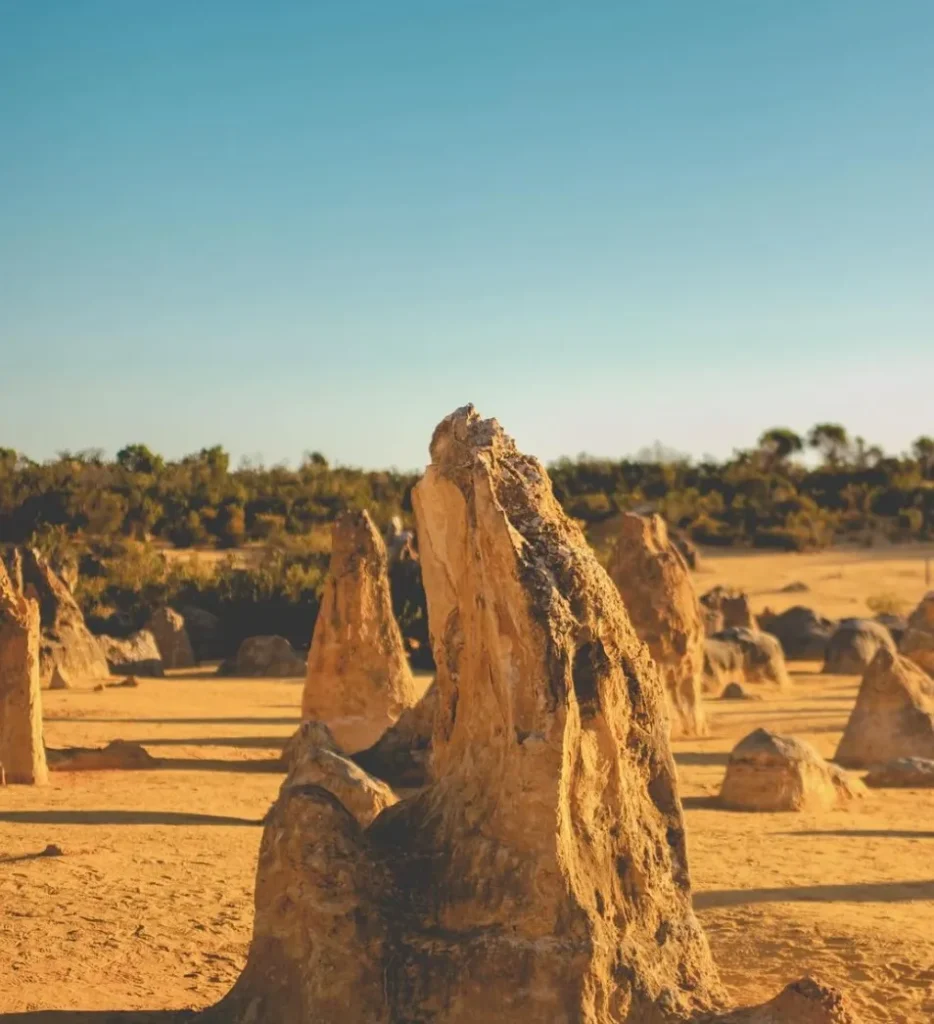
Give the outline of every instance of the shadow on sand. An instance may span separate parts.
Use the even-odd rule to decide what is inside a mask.
[[[822,885],[765,889],[744,889],[717,890],[694,893],[693,904],[696,910],[737,906],[748,904],[780,902],[893,902],[934,899],[934,880],[843,885]]]
[[[42,1010],[18,1013],[0,1013],[0,1024],[186,1024],[196,1018],[195,1011],[92,1011],[56,1010]]]
[[[81,825],[171,825],[175,826],[198,825],[227,826],[258,826],[262,824],[262,820],[194,813],[163,811],[100,810],[51,810],[0,811],[0,822],[24,824]]]

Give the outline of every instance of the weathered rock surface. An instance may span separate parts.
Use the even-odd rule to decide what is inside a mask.
[[[99,643],[87,627],[82,613],[69,588],[57,577],[43,557],[33,548],[18,549],[24,592],[39,602],[41,627],[40,646],[40,678],[42,686],[48,686],[57,664],[72,681],[80,682],[104,678],[110,675],[106,659]]]
[[[760,728],[743,739],[731,752],[719,798],[721,805],[731,809],[753,811],[795,811],[831,809],[861,795],[864,786],[859,781],[850,779],[843,770],[825,761],[811,745],[795,737],[785,737]]]
[[[164,669],[184,669],[194,667],[197,663],[192,645],[186,626],[184,617],[178,612],[168,607],[163,607],[156,610],[149,619],[146,628],[154,637]]]
[[[56,664],[53,669],[48,689],[53,690],[63,690],[73,688],[74,684],[68,675],[60,666]]]
[[[678,1019],[714,1009],[721,995],[705,940],[693,914],[682,818],[659,673],[631,627],[619,594],[555,499],[543,466],[520,454],[494,421],[484,421],[468,406],[442,422],[432,441],[432,464],[413,494],[438,674],[438,705],[432,740],[432,782],[418,794],[383,811],[364,834],[348,810],[319,786],[285,787],[270,814],[260,854],[253,941],[244,975],[209,1020],[263,1024],[431,1022],[435,1024],[525,1024],[630,1024]]]
[[[131,674],[144,677],[163,677],[164,670],[160,652],[153,634],[147,630],[141,630],[123,639],[109,636],[102,636],[98,638],[105,655],[110,671],[115,674]]]
[[[867,774],[863,781],[868,786],[876,788],[934,788],[934,759],[914,757],[907,757],[889,761]]]
[[[884,649],[894,654],[895,645],[890,633],[883,625],[871,620],[855,618],[848,618],[840,621],[830,638],[826,651],[823,672],[831,674],[862,674],[872,661],[879,650]]]
[[[705,646],[704,677],[704,690],[710,692],[719,693],[727,683],[733,682],[774,687],[783,690],[791,685],[780,643],[775,637],[763,632],[741,628],[731,628],[723,631],[707,639]]]
[[[288,773],[282,785],[283,789],[311,785],[323,788],[336,797],[346,809],[350,811],[361,826],[366,827],[387,807],[397,803],[398,797],[386,783],[370,775],[339,750],[329,732],[317,728],[321,723],[308,722],[303,724],[287,745]]]
[[[776,998],[761,1006],[737,1010],[725,1016],[715,1018],[706,1024],[741,1024],[860,1024],[860,1020],[848,999],[840,992],[809,977],[806,977],[788,985]]]
[[[713,635],[726,629],[737,628],[755,629],[755,622],[749,603],[748,596],[744,593],[718,585],[699,597],[707,635]]]
[[[668,698],[673,735],[703,735],[707,730],[701,694],[704,659],[705,633],[700,607],[687,564],[670,540],[664,520],[656,514],[646,517],[627,512],[619,519],[619,535],[610,555],[607,571],[620,592],[631,622],[641,640],[646,643],[662,675]]]
[[[331,563],[309,653],[305,688],[302,703],[302,718],[325,721],[343,748],[351,752],[371,746],[398,718],[404,709],[417,702],[417,692],[392,606],[386,547],[367,512],[344,512],[333,527]]]
[[[696,571],[700,568],[701,560],[700,554],[697,547],[689,537],[682,530],[675,530],[671,532],[671,541],[680,554],[691,571]]]
[[[761,630],[777,637],[787,660],[816,660],[823,661],[835,624],[830,620],[820,616],[810,608],[798,605],[778,614],[766,611],[758,617],[758,623]]]
[[[287,678],[305,676],[305,662],[284,637],[274,636],[251,636],[243,640],[234,659],[219,668],[218,673],[249,677],[266,677]]]
[[[405,710],[399,718],[374,745],[353,755],[353,760],[370,774],[399,789],[423,787],[430,779],[431,738],[438,706],[439,691],[436,683],[432,683],[418,703]]]
[[[49,767],[53,771],[139,770],[158,768],[159,760],[153,757],[138,743],[118,739],[111,742],[102,748],[78,748],[46,749]]]
[[[911,661],[883,647],[878,652],[863,677],[857,698],[836,752],[835,760],[849,767],[871,767],[895,759],[909,757],[934,758],[934,681]]]
[[[19,586],[20,578],[11,579],[0,561],[0,770],[7,783],[41,784],[47,781],[47,768],[43,743],[42,705],[40,687],[40,610],[37,602],[25,595]]]
[[[934,677],[934,591],[926,595],[909,617],[906,629],[899,641],[899,652],[909,658],[929,675]]]

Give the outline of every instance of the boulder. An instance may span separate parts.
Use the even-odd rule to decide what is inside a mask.
[[[868,786],[876,788],[934,788],[934,758],[905,757],[889,761],[867,774],[863,781]]]
[[[208,611],[193,605],[188,604],[180,606],[179,611],[184,620],[186,630],[192,646],[196,663],[223,659],[229,651],[225,649],[223,633],[219,617]]]
[[[755,628],[755,622],[749,603],[748,596],[744,593],[718,585],[699,597],[702,607],[707,635],[712,635],[731,628]]]
[[[41,627],[40,646],[40,678],[42,686],[49,686],[56,665],[74,682],[105,678],[110,674],[103,649],[87,627],[83,614],[69,588],[53,572],[46,561],[34,548],[18,549],[24,592],[39,602]]]
[[[111,742],[103,748],[78,748],[48,749],[46,752],[50,769],[54,771],[139,770],[153,769],[159,766],[159,760],[154,758],[138,743],[118,739]]]
[[[887,613],[881,613],[874,616],[873,620],[886,628],[890,634],[894,643],[897,647],[908,628],[908,622],[906,618],[898,615]]]
[[[757,694],[752,694],[746,691],[740,683],[732,682],[726,686],[720,696],[720,700],[762,700],[761,696]]]
[[[298,678],[305,675],[305,662],[284,637],[274,636],[250,636],[242,641],[235,659],[219,668],[219,674],[225,674],[248,677]]]
[[[723,999],[706,943],[693,911],[682,813],[669,743],[664,690],[657,669],[630,624],[618,592],[555,499],[544,467],[521,454],[495,421],[483,421],[470,406],[444,420],[432,438],[432,463],[413,495],[438,675],[438,705],[432,739],[432,783],[381,813],[365,831],[335,797],[318,786],[285,787],[266,824],[258,865],[254,934],[245,971],[228,997],[206,1018],[228,1024],[304,1024],[308,1021],[378,1024],[429,1020],[434,1024],[660,1021],[712,1011]]]
[[[860,1020],[847,997],[840,992],[808,976],[790,984],[772,1000],[760,1006],[736,1010],[726,1015],[706,1020],[698,1024],[758,1024],[860,1024]]]
[[[24,594],[20,586],[21,578],[15,573],[12,580],[0,561],[0,773],[7,783],[42,784],[47,781],[47,765],[44,751],[42,709],[40,686],[40,610],[37,602]]]
[[[742,628],[731,628],[723,631],[707,639],[705,646],[704,679],[704,690],[711,692],[720,692],[726,684],[733,682],[774,687],[784,691],[791,685],[780,643],[776,637],[764,632]]]
[[[330,571],[325,584],[308,658],[307,673],[302,702],[302,718],[325,722],[343,748],[351,752],[369,747],[396,721],[403,710],[417,702],[417,692],[392,606],[386,547],[367,512],[344,512],[333,525]]]
[[[387,784],[371,776],[338,750],[328,730],[323,734],[316,727],[319,723],[309,722],[303,724],[288,745],[289,769],[281,789],[312,785],[323,788],[336,797],[363,827],[367,826],[387,807],[396,803],[398,798]]]
[[[857,698],[836,752],[835,760],[848,767],[871,767],[895,759],[909,757],[934,758],[934,681],[908,659],[882,646],[864,674]]]
[[[905,631],[899,640],[899,652],[909,658],[929,675],[934,677],[934,592],[929,592],[923,599],[907,620]]]
[[[758,618],[759,629],[777,637],[787,660],[816,660],[823,661],[829,640],[835,627],[832,621],[822,617],[808,607],[798,605],[777,614],[766,610]]]
[[[855,618],[848,618],[840,621],[828,642],[823,669],[823,673],[836,674],[857,674],[862,675],[880,649],[885,649],[892,653],[895,653],[895,646],[890,633],[884,626],[871,620]]]
[[[162,677],[164,673],[160,652],[153,634],[147,630],[141,630],[124,639],[107,636],[98,637],[112,674],[124,675],[129,674],[146,677]]]
[[[719,797],[721,805],[730,809],[749,811],[812,811],[829,810],[861,795],[864,786],[859,781],[850,779],[843,770],[826,762],[811,745],[797,738],[780,736],[761,727],[743,739],[731,752]]]
[[[73,683],[66,672],[65,672],[56,664],[53,669],[52,675],[49,684],[49,690],[63,690],[73,688]]]
[[[431,738],[438,705],[439,692],[436,683],[432,683],[418,703],[406,709],[395,723],[369,748],[353,755],[353,760],[369,773],[398,789],[423,787],[430,779]]]
[[[656,514],[646,517],[627,512],[620,517],[618,538],[610,554],[607,571],[618,589],[637,635],[645,643],[659,668],[665,685],[671,717],[673,735],[703,736],[707,730],[701,695],[701,680],[703,675],[705,634],[700,607],[687,564],[670,540],[664,520]]]
[[[191,641],[187,631],[184,617],[178,612],[168,607],[163,607],[156,610],[149,619],[146,628],[154,637],[163,665],[165,669],[185,669],[194,667],[197,663]]]

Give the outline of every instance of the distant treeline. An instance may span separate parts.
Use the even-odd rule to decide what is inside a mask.
[[[188,601],[219,614],[229,625],[230,643],[251,632],[280,631],[298,644],[307,642],[327,564],[330,524],[343,508],[367,508],[382,528],[394,516],[411,517],[411,493],[417,474],[332,467],[321,454],[309,454],[299,468],[230,467],[228,454],[218,445],[176,461],[168,461],[141,444],[131,444],[107,461],[99,451],[67,452],[40,464],[10,449],[0,449],[0,543],[35,544],[58,564],[80,568],[79,596],[90,618],[109,631],[137,628],[154,603]],[[613,517],[621,511],[654,509],[700,544],[802,550],[844,541],[870,544],[880,537],[893,541],[934,538],[934,439],[920,436],[903,456],[891,456],[836,424],[823,423],[802,436],[782,427],[764,431],[756,445],[722,462],[696,462],[659,447],[629,459],[563,459],[549,467],[556,495],[569,514],[582,521],[598,550],[608,541]],[[139,542],[155,539],[177,547],[251,548],[255,556],[249,563],[232,558],[212,567],[168,561]],[[425,636],[420,598],[399,594],[400,617],[414,616],[413,635]]]

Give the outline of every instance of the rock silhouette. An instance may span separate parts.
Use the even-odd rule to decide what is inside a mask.
[[[438,706],[432,740],[432,781],[423,791],[383,811],[365,832],[335,797],[316,785],[285,788],[268,816],[258,867],[254,939],[242,979],[208,1019],[261,1024],[414,1022],[510,1024],[538,1020],[553,1024],[661,1021],[716,1009],[721,994],[704,936],[693,914],[681,808],[668,740],[663,688],[654,664],[630,625],[619,594],[555,499],[543,466],[520,453],[498,425],[467,406],[441,422],[432,440],[432,464],[413,494],[438,677]]]
[[[140,630],[125,638],[106,636],[98,637],[111,672],[119,675],[132,674],[143,677],[164,677],[164,669],[160,651],[153,634],[147,630]]]
[[[930,676],[934,677],[934,591],[926,595],[909,617],[906,630],[900,638],[899,647],[900,652],[909,658]]]
[[[705,636],[701,610],[687,564],[670,539],[664,520],[656,514],[646,517],[627,512],[620,517],[619,535],[610,555],[607,570],[620,593],[632,624],[659,667],[668,697],[673,735],[702,735],[707,731],[701,695]]]
[[[195,667],[196,659],[184,618],[180,613],[169,607],[163,607],[156,610],[150,618],[146,628],[154,636],[163,665],[165,669],[182,669]]]
[[[741,628],[733,628],[722,631],[707,639],[705,646],[704,673],[704,690],[711,692],[720,692],[724,686],[732,682],[768,686],[783,690],[789,688],[791,683],[780,644],[774,636],[760,631]]]
[[[885,649],[894,654],[895,645],[891,635],[886,627],[875,621],[856,618],[848,618],[841,621],[831,636],[826,649],[823,672],[833,674],[862,674],[873,660],[879,650]]]
[[[862,783],[851,779],[839,768],[826,762],[811,745],[795,737],[782,736],[760,728],[743,739],[731,752],[719,797],[720,803],[727,808],[751,811],[785,811],[828,810],[862,794]]]
[[[755,629],[755,622],[749,603],[748,596],[744,593],[718,585],[699,597],[707,635],[713,635],[726,629],[737,628]]]
[[[219,674],[226,674],[249,677],[295,678],[305,675],[305,662],[286,639],[277,635],[267,636],[260,635],[248,637],[242,641],[234,659],[221,665],[218,670]]]
[[[405,709],[417,702],[417,693],[392,605],[388,573],[388,557],[384,542],[367,512],[344,512],[333,527],[331,563],[308,657],[306,682],[302,702],[302,718],[325,722],[345,751],[365,749],[377,740]]]
[[[911,757],[934,758],[934,681],[912,662],[886,648],[881,648],[864,674],[856,701],[837,749],[835,760],[849,767],[873,767],[894,759]]]
[[[43,741],[42,708],[40,686],[40,610],[36,601],[26,596],[10,577],[0,561],[0,772],[8,783],[44,784],[48,777]]]
[[[824,660],[830,637],[834,630],[834,624],[831,620],[821,617],[809,607],[798,605],[778,614],[766,611],[757,619],[761,630],[777,637],[787,660]]]

